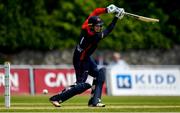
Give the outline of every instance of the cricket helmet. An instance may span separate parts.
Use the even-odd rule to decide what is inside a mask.
[[[91,16],[88,21],[88,25],[89,25],[91,31],[94,32],[102,32],[103,27],[102,24],[103,26],[103,21],[101,20],[99,16]],[[95,30],[94,26],[98,26],[101,28],[97,30],[98,29]]]
[[[88,25],[93,26],[97,25],[102,26],[103,24],[103,22],[99,16],[91,16],[88,21]]]

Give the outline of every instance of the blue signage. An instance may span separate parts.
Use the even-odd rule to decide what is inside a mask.
[[[117,87],[120,88],[132,88],[132,80],[130,75],[117,75],[116,77],[117,83]]]

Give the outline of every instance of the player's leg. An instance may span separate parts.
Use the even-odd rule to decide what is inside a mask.
[[[54,106],[58,107],[61,105],[58,103],[61,103],[74,96],[83,92],[91,87],[91,85],[87,83],[84,82],[86,81],[88,74],[88,62],[78,62],[78,60],[74,60],[74,64],[76,75],[76,85],[73,85],[69,87],[64,89],[63,91],[58,94],[51,97],[50,100]]]
[[[65,89],[61,92],[58,94],[51,97],[50,100],[54,106],[55,104],[56,107],[60,107],[60,106],[56,104],[56,102],[61,103],[78,94],[80,94],[85,91],[91,87],[91,85],[87,83],[77,83],[77,85],[73,85]]]
[[[103,84],[105,80],[105,69],[100,69],[99,72],[100,73],[96,75],[98,75],[94,81],[93,80],[93,84],[92,88],[94,88],[92,91],[92,96],[89,102],[89,106],[106,107],[105,106],[105,104],[102,104],[101,101],[102,90]]]
[[[88,83],[83,82],[79,82],[77,81],[75,85],[72,85],[66,88],[58,94],[53,96],[49,99],[52,104],[56,107],[60,107],[60,103],[61,103],[78,94],[80,94],[87,90],[87,89],[91,88],[91,85]],[[84,73],[85,78],[87,78],[86,75],[88,73]],[[84,79],[77,79],[80,80],[86,80]]]
[[[91,60],[91,68],[89,74],[93,76],[94,78],[93,82],[92,87],[91,97],[88,103],[89,106],[100,107],[105,107],[105,104],[102,104],[101,101],[102,90],[103,84],[105,80],[105,70],[106,69],[102,68],[99,70],[98,70],[96,65],[93,60],[92,58]]]

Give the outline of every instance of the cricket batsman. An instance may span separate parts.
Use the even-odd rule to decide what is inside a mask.
[[[119,8],[112,4],[105,8],[96,8],[89,16],[85,21],[82,26],[81,34],[80,35],[80,39],[75,49],[73,59],[73,64],[75,69],[76,77],[76,83],[64,89],[64,90],[57,94],[53,96],[49,99],[52,104],[56,107],[60,107],[60,104],[65,101],[78,94],[80,94],[90,88],[92,88],[91,97],[89,100],[88,105],[90,107],[105,107],[105,104],[101,103],[101,101],[102,87],[105,80],[105,70],[104,68],[98,69],[96,64],[94,60],[91,56],[96,49],[100,41],[103,39],[112,31],[116,24],[118,19],[122,19],[124,15],[124,10],[123,8]],[[103,22],[99,16],[99,15],[103,14],[107,14],[105,13],[115,13],[115,16],[112,21],[108,26],[107,28],[103,30]],[[91,87],[90,83],[86,83],[86,80],[88,76],[89,75],[95,78],[94,79]]]

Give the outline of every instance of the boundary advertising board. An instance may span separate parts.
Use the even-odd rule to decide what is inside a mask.
[[[163,95],[167,96],[169,95],[173,96],[180,95],[180,73],[179,69],[173,68],[174,69],[168,68],[155,68],[157,69],[147,68],[140,69],[136,68],[136,69],[131,68],[127,70],[121,70],[121,67],[117,66],[113,66],[115,67],[110,67],[108,70],[108,76],[107,83],[109,87],[108,92],[109,95],[117,95],[115,96],[122,95]]]
[[[11,92],[15,94],[19,94],[19,93],[23,94],[27,94],[30,93],[30,82],[29,73],[29,69],[27,68],[13,68],[15,69],[11,69],[10,74],[10,84]],[[5,78],[4,73],[4,69],[0,69],[0,94],[4,92],[5,79],[4,76]]]
[[[49,66],[45,65],[41,66],[30,66],[26,65],[24,66],[20,65],[14,66],[12,64],[11,68],[12,67],[10,71],[11,72],[10,77],[11,90],[12,94],[32,94],[30,95],[38,94],[42,94],[43,89],[47,89],[49,93],[50,94],[54,93],[53,94],[57,93],[61,91],[66,87],[74,84],[76,80],[75,73],[74,69],[72,67],[62,66]],[[0,95],[5,93],[4,92],[5,79],[3,66],[1,67],[0,68]],[[90,76],[88,76],[87,82],[91,84],[92,84],[93,78]],[[106,94],[106,86],[104,85],[102,90],[102,94]],[[91,90],[90,88],[89,90],[82,94],[90,94]]]

